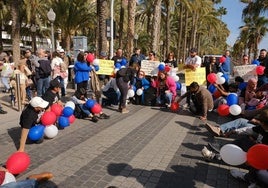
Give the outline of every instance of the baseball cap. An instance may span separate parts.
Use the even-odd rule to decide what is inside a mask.
[[[190,50],[190,54],[191,53],[197,52],[197,49],[195,48],[191,48]]]
[[[48,105],[50,103],[44,100],[40,97],[33,97],[30,102],[30,105],[33,107],[37,107],[46,108]]]
[[[57,87],[61,87],[60,84],[59,80],[57,78],[50,81],[50,87],[53,88]]]
[[[59,52],[61,53],[65,53],[65,50],[64,49],[60,49]]]

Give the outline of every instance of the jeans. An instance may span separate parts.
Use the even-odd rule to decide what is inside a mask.
[[[65,84],[64,83],[64,79],[62,77],[58,76],[59,77],[55,77],[59,80],[61,89],[61,95],[64,96],[66,95]]]
[[[118,105],[119,100],[120,96],[120,92],[118,90],[117,93],[114,89],[110,88],[106,91],[103,91],[103,95],[108,99],[104,99],[103,97],[103,103],[105,100],[105,105]]]
[[[128,91],[128,82],[125,82],[123,79],[123,77],[118,77],[120,78],[116,78],[116,82],[121,94],[120,96],[119,105],[120,108],[126,108],[126,102]]]
[[[49,87],[50,85],[50,76],[46,78],[39,78],[37,81],[37,96],[41,97],[46,91]]]
[[[91,111],[83,104],[79,104],[80,107],[83,112],[89,116],[91,113]]]
[[[32,188],[36,188],[37,186],[37,181],[33,179],[25,179],[27,180],[23,180],[15,182],[8,183],[4,185],[1,186],[1,188],[25,188],[23,187]]]
[[[173,97],[172,93],[169,92],[169,93],[162,94],[157,97],[157,102],[158,104],[162,104],[166,103],[171,104],[172,100],[172,95]]]
[[[9,90],[10,88],[9,82],[9,78],[7,77],[1,77],[2,84],[3,84],[6,90]]]
[[[250,123],[249,120],[242,118],[238,118],[240,119],[236,119],[236,120],[225,123],[220,126],[221,131],[224,133],[228,131],[229,131],[242,128],[247,127],[254,127],[255,125]]]

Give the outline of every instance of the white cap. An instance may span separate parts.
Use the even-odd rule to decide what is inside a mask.
[[[60,53],[64,53],[65,52],[64,49],[60,49],[59,51]]]
[[[44,100],[40,97],[33,97],[30,102],[30,105],[33,107],[37,107],[46,108],[48,105],[50,103]]]

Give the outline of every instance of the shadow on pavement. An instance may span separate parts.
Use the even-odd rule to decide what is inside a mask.
[[[20,141],[21,129],[20,127],[13,127],[15,128],[8,129],[8,133],[12,140],[13,140],[14,144],[17,149],[19,148]]]

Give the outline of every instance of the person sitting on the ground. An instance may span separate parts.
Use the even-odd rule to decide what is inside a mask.
[[[28,176],[26,180],[22,180],[14,182],[11,182],[5,183],[5,175],[8,171],[6,168],[2,167],[0,167],[0,187],[3,188],[29,188],[33,187],[34,188],[39,186],[40,182],[46,181],[53,178],[53,174],[49,172],[44,172],[39,174],[35,174]]]
[[[29,131],[30,128],[36,124],[40,117],[39,114],[40,114],[48,107],[49,103],[41,98],[42,97],[33,97],[30,102],[22,112],[20,118],[20,125],[22,129],[21,132],[20,145],[18,151],[23,152],[24,152],[27,138]]]
[[[98,122],[98,118],[103,119],[108,119],[111,117],[101,111],[98,117],[97,115],[96,115],[91,112],[89,108],[85,105],[87,100],[86,96],[85,98],[86,92],[87,91],[83,88],[78,89],[80,90],[75,91],[74,95],[71,98],[71,99],[75,104],[75,110],[74,115],[78,118],[82,119],[84,118],[88,118],[93,122],[95,123]]]
[[[207,112],[213,110],[213,99],[211,93],[205,88],[201,86],[196,82],[192,82],[189,87],[190,89],[190,90],[180,97],[179,97],[174,101],[180,102],[181,100],[189,95],[190,95],[191,98],[194,104],[194,106],[190,105],[190,109],[194,114],[199,115],[201,120],[206,120],[207,118]]]
[[[144,99],[146,90],[150,87],[150,83],[145,77],[145,72],[140,70],[139,70],[138,74],[135,78],[134,85],[136,88],[136,90],[140,89],[142,90],[142,94],[140,95],[139,96],[136,92],[135,95],[135,104],[140,105],[140,104],[144,105],[145,104]]]
[[[102,104],[103,106],[118,105],[120,96],[120,92],[118,88],[116,83],[116,79],[115,78],[111,78],[103,88],[102,91],[103,95],[107,98],[102,98]]]
[[[257,79],[253,78],[252,78],[248,80],[247,86],[245,90],[244,97],[244,102],[246,105],[246,109],[248,106],[248,102],[253,98],[256,96],[257,84]]]
[[[268,109],[265,109],[260,113],[258,118],[257,119],[259,122],[259,126],[255,126],[244,129],[243,133],[245,133],[245,136],[235,140],[231,143],[238,146],[245,152],[247,152],[250,148],[256,144],[263,144],[268,145]],[[236,178],[240,178],[240,179],[252,184],[252,183],[257,184],[261,183],[262,186],[267,187],[268,185],[267,176],[267,172],[264,174],[266,174],[264,178],[261,178],[264,176],[259,176],[259,175],[262,171],[256,169],[252,167],[250,167],[248,173],[244,173],[240,171],[236,170],[231,170],[231,175],[235,177]],[[208,150],[206,146],[205,145],[201,152],[203,156],[206,160],[219,159],[221,159],[220,155],[218,154],[219,150],[216,151],[214,148],[215,152]]]
[[[251,101],[248,101],[247,106],[248,104],[247,109],[254,109],[265,106],[267,103],[267,95],[265,95],[263,91],[256,91],[256,93],[254,97],[249,100]]]
[[[50,81],[50,86],[42,97],[44,100],[49,102],[49,106],[50,106],[55,103],[58,103],[62,105],[62,101],[61,103],[59,93],[61,89],[61,84],[59,80],[57,79],[59,78],[56,78]]]

